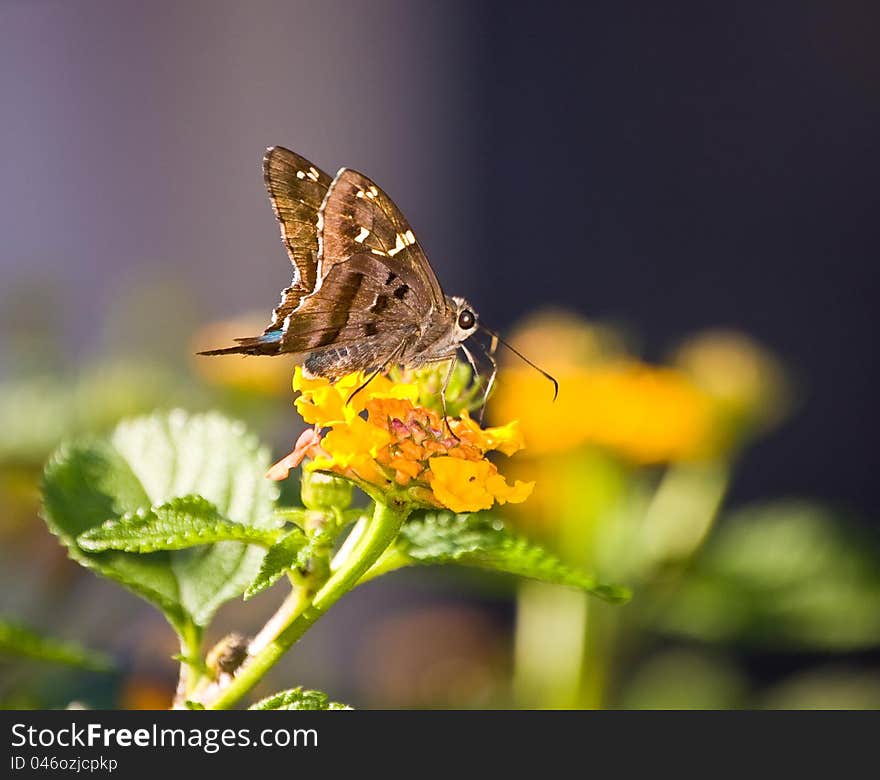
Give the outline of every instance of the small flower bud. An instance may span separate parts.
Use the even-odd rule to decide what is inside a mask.
[[[316,471],[304,470],[302,475],[301,494],[302,503],[309,510],[324,510],[334,508],[342,510],[348,508],[352,499],[352,484],[347,480]]]
[[[248,645],[247,638],[238,633],[230,633],[218,642],[209,652],[206,658],[206,664],[208,668],[216,678],[222,673],[231,675],[238,669],[247,657]]]
[[[308,557],[297,565],[296,569],[292,570],[290,575],[293,582],[301,586],[305,585],[312,588],[313,592],[317,590],[329,577],[330,573],[330,563],[328,555],[316,554]]]

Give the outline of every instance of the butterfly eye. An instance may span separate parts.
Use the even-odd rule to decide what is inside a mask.
[[[466,309],[460,313],[458,319],[458,325],[461,330],[468,330],[474,327],[476,321],[475,316],[470,310]]]

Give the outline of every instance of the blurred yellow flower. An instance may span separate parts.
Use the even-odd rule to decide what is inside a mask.
[[[673,363],[714,399],[720,410],[723,424],[728,428],[729,437],[734,440],[769,429],[780,422],[789,411],[792,392],[784,368],[772,354],[746,335],[735,331],[709,330],[690,337],[681,344],[673,356]]]
[[[495,399],[495,410],[503,416],[514,408],[522,410],[520,425],[532,444],[532,452],[537,455],[565,450],[584,444],[592,444],[609,449],[631,461],[644,464],[693,459],[710,454],[713,448],[713,408],[711,399],[682,373],[673,369],[650,366],[632,361],[622,361],[608,366],[551,368],[560,383],[560,394],[555,404],[546,399],[546,382],[521,369],[506,370]]]
[[[516,408],[520,416],[521,428],[530,441],[530,454],[543,455],[589,444],[605,448],[638,465],[696,459],[712,455],[717,445],[715,407],[712,397],[684,372],[674,368],[649,365],[628,357],[610,333],[590,326],[572,315],[546,315],[525,328],[517,344],[527,353],[541,356],[541,365],[558,379],[561,391],[555,404],[547,395],[546,380],[527,366],[504,367],[497,389],[493,411],[503,417]]]
[[[194,369],[207,383],[250,395],[280,397],[288,391],[291,361],[282,357],[271,359],[254,359],[240,355],[213,356],[208,358],[194,354],[210,345],[231,343],[236,337],[262,330],[265,326],[265,311],[226,320],[210,323],[198,330],[192,337],[190,346],[191,360]]]
[[[272,478],[283,478],[289,469],[307,456],[313,459],[306,468],[334,473],[380,491],[405,492],[407,500],[425,505],[444,507],[459,513],[491,508],[495,503],[523,502],[532,491],[533,483],[520,481],[510,485],[485,455],[492,450],[511,455],[524,447],[524,441],[517,422],[485,430],[462,409],[459,417],[443,419],[436,411],[417,404],[418,388],[412,384],[396,382],[379,375],[351,399],[352,394],[366,379],[360,371],[333,382],[320,378],[307,378],[297,366],[292,386],[301,394],[294,402],[303,419],[316,426],[302,437],[294,452],[270,470]]]

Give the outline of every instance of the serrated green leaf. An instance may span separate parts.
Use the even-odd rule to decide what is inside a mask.
[[[424,565],[453,563],[489,569],[542,581],[576,588],[613,603],[623,603],[631,597],[626,587],[599,583],[592,575],[570,567],[546,550],[523,537],[511,534],[501,521],[486,514],[458,515],[450,513],[430,513],[405,523],[397,542],[396,550],[412,562]]]
[[[249,599],[271,586],[289,570],[299,563],[303,551],[307,549],[308,539],[301,529],[294,528],[268,549],[262,561],[258,574],[247,588],[244,595],[245,599]]]
[[[336,702],[330,702],[327,694],[312,690],[303,690],[301,686],[276,693],[253,704],[249,709],[254,710],[348,710],[353,708]]]
[[[179,410],[122,422],[108,438],[88,440],[62,446],[48,462],[43,479],[43,513],[50,530],[58,536],[74,560],[126,586],[160,608],[179,633],[191,625],[205,626],[221,603],[240,595],[258,571],[263,552],[256,546],[226,541],[189,549],[138,554],[119,551],[92,552],[79,546],[76,539],[93,528],[152,507],[159,507],[179,497],[198,495],[212,503],[223,517],[242,525],[267,530],[274,528],[272,513],[277,487],[263,476],[269,464],[269,454],[243,426],[216,413],[191,415]]]
[[[265,529],[234,522],[223,517],[214,504],[199,496],[184,496],[150,509],[145,508],[127,513],[118,519],[110,519],[80,535],[77,540],[80,547],[91,552],[118,550],[127,552],[146,553],[162,550],[177,550],[225,541],[234,541],[269,546],[273,544],[281,532],[275,528]]]
[[[96,651],[89,650],[75,643],[49,637],[40,634],[16,622],[0,618],[0,655],[8,655],[73,666],[94,671],[110,671],[113,667],[113,663],[109,657]]]

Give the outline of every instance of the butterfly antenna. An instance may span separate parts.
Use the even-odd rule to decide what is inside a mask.
[[[479,327],[491,337],[491,338],[504,346],[528,365],[540,373],[554,385],[554,393],[553,400],[557,400],[559,387],[558,381],[554,377],[527,358],[510,344],[500,337],[500,335],[483,325]]]

